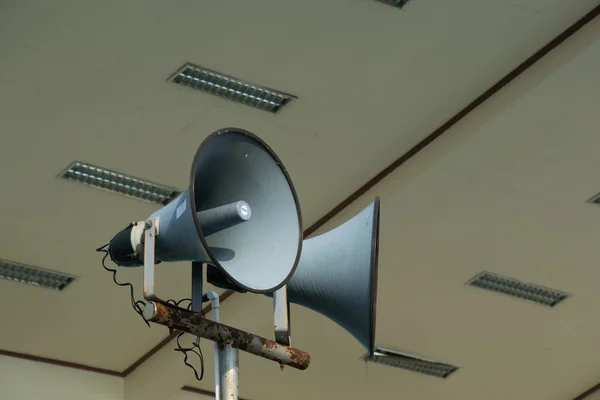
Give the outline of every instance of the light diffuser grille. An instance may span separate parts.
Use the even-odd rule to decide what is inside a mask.
[[[600,205],[600,193],[598,194],[597,194],[589,200],[589,202]]]
[[[472,286],[496,292],[531,301],[540,304],[553,307],[567,298],[569,295],[559,291],[541,286],[527,283],[511,278],[498,275],[487,272],[482,272],[467,283]]]
[[[170,81],[234,101],[256,108],[273,113],[277,112],[296,97],[272,90],[206,69],[196,66],[190,64],[186,64],[174,75],[170,79]]]
[[[376,0],[378,1],[386,4],[391,5],[397,8],[401,8],[410,0]]]
[[[381,348],[376,348],[373,357],[364,356],[367,360],[377,363],[403,369],[423,374],[442,378],[446,378],[458,369],[458,367],[451,365],[425,359],[419,357]]]
[[[36,286],[62,291],[76,279],[74,276],[47,270],[6,260],[0,259],[0,279],[23,283]]]
[[[62,178],[71,180],[134,198],[163,205],[167,204],[181,194],[175,189],[164,186],[106,169],[76,161],[69,165],[65,171],[61,175]]]

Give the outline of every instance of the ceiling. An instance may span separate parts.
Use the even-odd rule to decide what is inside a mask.
[[[235,125],[257,134],[275,150],[291,174],[300,199],[306,228],[473,100],[494,83],[598,4],[592,0],[453,1],[416,0],[400,10],[369,0],[278,2],[273,0],[239,1],[90,1],[86,0],[14,1],[0,3],[0,128],[6,144],[0,148],[0,176],[5,194],[0,212],[5,227],[0,242],[0,257],[74,274],[81,278],[64,292],[56,293],[0,281],[0,299],[10,303],[0,335],[1,349],[68,361],[121,372],[168,334],[164,328],[147,328],[129,307],[127,290],[114,285],[95,251],[130,221],[146,218],[157,207],[56,178],[71,161],[80,160],[183,189],[187,184],[190,162],[201,140],[218,128]],[[600,365],[590,348],[600,329],[592,317],[595,303],[595,235],[600,209],[584,202],[599,190],[596,177],[598,79],[594,79],[600,63],[600,26],[595,21],[420,154],[349,207],[322,229],[329,229],[351,217],[379,195],[382,202],[377,344],[461,366],[450,379],[442,380],[358,361],[364,350],[334,324],[306,310],[293,308],[294,345],[310,352],[314,361],[307,372],[284,370],[254,357],[241,356],[243,397],[266,400],[288,387],[297,387],[287,398],[305,398],[305,388],[319,387],[319,397],[362,398],[374,393],[421,399],[569,398],[595,384]],[[186,61],[299,96],[276,116],[165,82]],[[547,309],[464,286],[464,282],[485,269],[570,292],[574,296],[556,309]],[[236,295],[222,305],[226,323],[271,336],[271,301],[260,296]],[[161,293],[178,299],[189,294],[189,266],[172,264],[158,270]],[[119,278],[141,285],[141,270],[119,271]],[[209,374],[200,387],[210,388],[213,377]]]
[[[595,77],[600,65],[600,20],[596,20],[451,130],[415,158],[365,194],[317,233],[325,232],[355,215],[378,195],[382,202],[378,300],[377,345],[456,365],[461,368],[445,380],[358,361],[365,350],[338,326],[313,312],[296,307],[292,311],[293,345],[309,352],[313,359],[308,371],[287,370],[279,374],[276,365],[253,356],[241,356],[241,384],[252,399],[273,398],[290,386],[298,388],[287,397],[300,399],[309,394],[324,398],[363,399],[371,396],[416,399],[571,399],[599,381],[600,362],[593,348],[600,334],[600,325],[595,312],[600,301],[596,283],[600,277],[597,261],[600,252],[597,241],[600,206],[586,202],[600,190],[597,179],[599,139],[596,133],[600,118],[597,112],[600,84]],[[483,269],[564,291],[573,296],[553,309],[464,285]],[[235,317],[236,325],[271,337],[270,299],[241,295],[248,318]]]

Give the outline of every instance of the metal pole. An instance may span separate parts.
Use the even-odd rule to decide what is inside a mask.
[[[191,311],[155,302],[151,302],[146,305],[144,316],[146,320],[167,326],[172,329],[183,331],[187,333],[214,341],[222,345],[228,344],[232,347],[297,369],[304,370],[310,365],[310,355],[303,351],[287,346],[280,345],[274,341],[225,325],[211,321]]]
[[[222,374],[220,366],[221,365],[219,344],[216,341],[214,344],[214,363],[215,385],[215,400],[221,400],[221,384]],[[219,322],[220,317],[219,308],[219,296],[215,291],[211,291],[206,294],[207,298],[211,301],[211,308],[212,320],[215,322]]]
[[[219,351],[220,365],[220,376],[221,400],[238,400],[239,396],[239,351],[231,346],[231,344],[226,344],[221,346],[221,350]]]

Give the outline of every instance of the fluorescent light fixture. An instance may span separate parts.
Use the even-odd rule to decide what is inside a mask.
[[[376,348],[373,356],[370,358],[368,354],[363,358],[369,361],[385,365],[403,369],[423,374],[442,378],[446,378],[458,369],[458,367],[451,365],[434,361],[419,357],[383,348]]]
[[[599,205],[600,205],[600,193],[597,194],[589,200],[588,201],[588,202],[593,203]]]
[[[240,80],[223,74],[190,64],[186,64],[175,73],[169,80],[175,83],[202,91],[272,113],[276,113],[292,100],[297,97],[273,90]]]
[[[407,3],[408,3],[409,0],[376,0],[378,1],[395,7],[400,9],[401,8]]]
[[[163,205],[167,204],[181,194],[178,190],[123,174],[103,168],[81,162],[75,161],[67,167],[60,177],[89,185],[98,188],[121,194],[130,197]]]
[[[18,282],[40,287],[61,291],[71,284],[77,277],[70,275],[31,266],[10,261],[0,259],[0,278],[14,282]]]
[[[551,307],[555,306],[570,296],[570,295],[559,291],[541,286],[523,282],[515,279],[487,272],[482,272],[466,283],[473,286],[527,300],[540,304]]]

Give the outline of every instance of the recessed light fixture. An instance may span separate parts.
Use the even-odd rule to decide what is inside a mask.
[[[371,358],[367,355],[363,358],[369,361],[381,364],[403,369],[428,375],[442,378],[446,378],[458,369],[458,367],[451,365],[434,361],[419,357],[383,348],[376,348],[373,356]]]
[[[540,304],[551,307],[555,306],[571,295],[556,290],[533,284],[527,283],[511,278],[487,272],[482,272],[466,283],[469,285],[488,290],[531,301]]]
[[[409,0],[376,0],[382,3],[388,4],[400,9],[401,8],[407,3],[408,3]]]
[[[175,83],[209,93],[259,109],[273,113],[277,112],[296,97],[294,96],[263,87],[228,76],[223,74],[190,64],[185,64],[168,80]]]
[[[60,177],[89,185],[98,188],[121,194],[130,197],[163,205],[167,204],[181,194],[178,190],[106,169],[81,162],[76,161],[69,165]]]
[[[6,260],[0,259],[0,279],[23,283],[35,286],[61,291],[71,284],[77,278],[74,276],[27,265]]]
[[[588,200],[588,202],[593,203],[599,205],[600,205],[600,193],[599,193],[595,195],[595,196]]]

